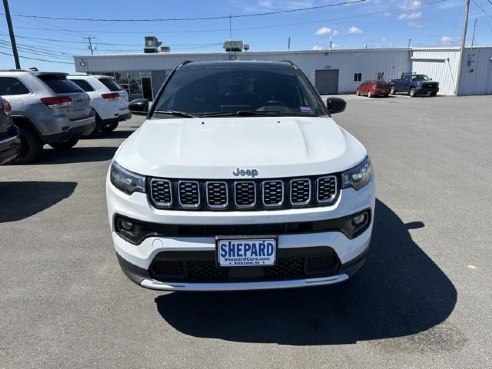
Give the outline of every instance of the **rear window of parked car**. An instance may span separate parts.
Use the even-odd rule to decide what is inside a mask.
[[[99,81],[105,85],[110,91],[120,91],[122,90],[120,86],[114,81],[110,78],[99,78]]]
[[[95,90],[87,81],[83,80],[79,80],[71,79],[71,81],[78,85],[81,88],[86,92],[88,92],[95,91]]]
[[[49,87],[50,87],[53,92],[57,94],[60,93],[78,93],[83,91],[79,86],[71,81],[66,79],[65,75],[55,74],[45,74],[41,75],[38,75],[38,78],[42,80]]]
[[[12,77],[0,77],[0,95],[18,95],[31,93],[28,89],[21,81],[16,78]]]

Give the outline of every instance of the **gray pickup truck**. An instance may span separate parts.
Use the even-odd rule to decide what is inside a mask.
[[[390,81],[391,87],[390,93],[394,95],[394,94],[402,92],[407,93],[412,97],[419,95],[436,96],[439,90],[439,82],[433,80],[426,75],[422,74],[408,73],[402,73],[401,78],[399,79],[394,79]]]

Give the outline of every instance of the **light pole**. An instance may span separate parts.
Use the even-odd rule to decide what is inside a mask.
[[[465,9],[465,14],[463,30],[461,43],[459,59],[458,72],[455,93],[456,96],[459,96],[459,90],[461,83],[462,67],[464,51],[465,46],[467,29],[469,13],[470,4],[470,0],[466,0]]]
[[[12,22],[8,3],[8,0],[3,0],[4,9],[10,37],[13,55],[15,61],[16,69],[21,69],[20,64],[15,38]]]

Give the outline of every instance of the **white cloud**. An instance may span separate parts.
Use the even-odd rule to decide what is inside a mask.
[[[323,35],[332,34],[333,30],[331,28],[325,27],[320,27],[315,33],[315,35]]]
[[[271,0],[262,0],[258,2],[258,4],[260,7],[267,8],[272,8],[273,6],[273,5]]]
[[[350,27],[347,31],[347,34],[361,34],[362,32],[362,30],[355,26]]]
[[[421,6],[422,5],[421,0],[411,0],[409,1],[407,0],[404,4],[400,5],[400,8],[406,10],[412,10],[419,9]]]
[[[314,50],[323,50],[324,48],[320,45],[316,45],[311,48]]]
[[[332,35],[334,36],[338,35],[338,31],[337,30],[333,30]]]
[[[409,23],[408,21],[408,25],[411,27],[418,28],[422,28],[425,27],[421,24],[414,22],[410,21]]]
[[[458,39],[453,37],[448,36],[444,36],[440,38],[440,44],[443,45],[454,45],[458,43]]]
[[[419,11],[417,12],[409,13],[405,13],[401,14],[396,18],[399,20],[412,20],[420,18],[422,15],[423,14]]]

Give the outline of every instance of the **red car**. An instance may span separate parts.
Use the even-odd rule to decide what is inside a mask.
[[[362,95],[366,95],[370,98],[374,96],[383,96],[387,97],[390,94],[391,86],[389,83],[383,80],[370,80],[364,82],[360,85],[357,88],[356,94],[359,96]]]

